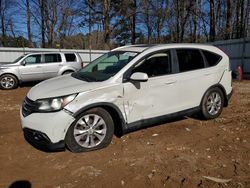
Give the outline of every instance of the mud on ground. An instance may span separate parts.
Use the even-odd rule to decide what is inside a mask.
[[[85,187],[180,187],[250,187],[250,81],[234,82],[234,92],[228,108],[225,108],[221,116],[215,120],[207,121],[201,121],[189,118],[179,121],[146,129],[131,133],[120,138],[114,137],[110,146],[104,149],[92,152],[75,154],[68,151],[57,153],[46,153],[36,150],[24,140],[20,125],[19,114],[19,109],[23,99],[30,88],[25,87],[10,91],[0,91],[0,187],[5,188],[16,182],[16,185],[31,185],[31,187],[51,187],[60,188]],[[220,179],[209,180],[203,176],[215,177]],[[215,181],[228,180],[228,183],[219,183]]]

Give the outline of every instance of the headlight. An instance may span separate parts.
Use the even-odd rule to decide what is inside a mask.
[[[57,111],[62,109],[68,104],[74,100],[77,95],[78,94],[74,94],[72,95],[71,95],[59,97],[54,98],[42,99],[37,100],[37,102],[39,105],[38,110],[41,111],[48,112]]]

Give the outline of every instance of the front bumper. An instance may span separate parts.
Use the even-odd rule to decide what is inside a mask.
[[[24,134],[25,139],[33,146],[38,149],[45,151],[60,151],[64,150],[65,146],[64,140],[68,129],[70,126],[75,120],[75,118],[63,110],[57,112],[49,113],[33,113],[24,117],[23,115],[22,108],[20,111],[21,123]]]
[[[64,151],[65,149],[65,143],[63,140],[56,143],[52,143],[49,138],[46,134],[41,132],[26,128],[23,129],[24,135],[24,136],[27,142],[37,149],[42,151],[49,152]]]

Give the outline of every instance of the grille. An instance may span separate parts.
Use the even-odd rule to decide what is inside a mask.
[[[31,100],[27,97],[26,97],[23,103],[22,108],[22,113],[24,117],[25,117],[35,112],[37,112],[38,108],[38,106],[37,102]]]
[[[45,145],[51,143],[51,142],[47,135],[41,132],[33,130],[26,128],[23,129],[25,138],[32,142],[33,144],[34,142],[37,143]]]

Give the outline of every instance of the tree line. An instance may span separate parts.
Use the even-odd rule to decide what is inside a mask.
[[[128,44],[147,43],[145,44],[180,42],[191,42],[195,43],[204,42],[212,42],[218,40],[223,40],[241,38],[249,36],[250,14],[250,0],[162,0],[63,0],[0,0],[0,24],[1,28],[0,37],[1,46],[34,47],[79,48],[108,49],[118,46]]]

